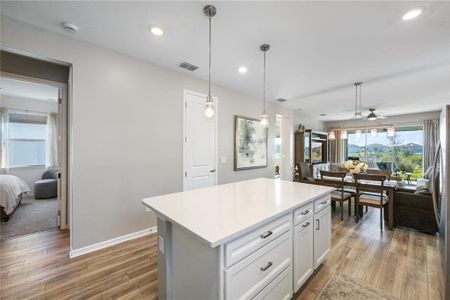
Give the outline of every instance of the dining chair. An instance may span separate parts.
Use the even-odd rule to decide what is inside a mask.
[[[299,165],[299,176],[300,182],[310,183],[314,183],[315,181],[315,180],[311,171],[311,168],[309,164],[305,162],[301,162]]]
[[[353,174],[355,182],[356,188],[356,222],[358,223],[360,218],[363,214],[362,206],[378,208],[380,209],[380,229],[383,230],[383,210],[384,206],[388,203],[389,199],[386,194],[384,184],[386,179],[386,175],[374,174],[368,174],[357,173]]]
[[[387,180],[390,180],[391,178],[392,172],[389,170],[371,169],[370,168],[366,170],[366,174],[384,175],[385,175]]]
[[[324,170],[320,171],[321,181],[321,185],[331,186],[337,189],[331,193],[331,201],[335,203],[338,202],[340,203],[341,211],[341,220],[343,220],[343,212],[344,208],[343,206],[343,202],[348,201],[348,213],[351,217],[351,199],[353,195],[349,192],[344,190],[344,179],[346,175],[346,172],[322,171]]]

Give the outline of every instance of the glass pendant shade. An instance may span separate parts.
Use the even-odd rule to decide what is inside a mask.
[[[334,131],[330,131],[328,136],[329,140],[335,140],[336,138],[335,132]]]
[[[360,138],[362,133],[363,132],[359,129],[357,129],[356,131],[355,129],[355,134],[356,138]]]
[[[210,101],[208,101],[205,103],[204,112],[204,116],[209,119],[212,119],[214,117],[215,113],[214,107],[214,103]]]
[[[348,134],[346,130],[342,130],[341,133],[341,139],[344,140],[348,138]]]
[[[395,134],[395,128],[393,126],[389,126],[391,127],[388,127],[387,131],[387,135],[390,137],[393,137]]]
[[[211,36],[212,32],[211,27],[211,18],[215,16],[216,14],[216,7],[212,5],[208,5],[203,8],[203,10],[204,14],[208,17],[209,21],[209,45],[208,52],[209,56],[208,83],[208,95],[206,98],[206,100],[204,108],[204,115],[207,119],[211,119],[214,118],[215,112],[214,102],[212,101],[211,90],[211,48]]]
[[[261,113],[260,120],[260,125],[265,128],[268,127],[269,124],[268,115],[264,113],[262,115]]]
[[[374,137],[378,136],[377,135],[377,129],[375,128],[371,128],[370,133],[371,131],[371,136]]]

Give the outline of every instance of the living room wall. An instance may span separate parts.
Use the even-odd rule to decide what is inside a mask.
[[[38,57],[68,63],[72,65],[71,88],[71,145],[72,163],[71,167],[72,189],[72,249],[78,249],[155,226],[155,215],[145,212],[141,202],[144,197],[182,191],[182,150],[183,132],[182,117],[183,89],[207,94],[207,82],[184,74],[168,70],[135,58],[55,33],[6,17],[2,17],[2,47],[32,54]],[[218,132],[218,157],[227,156],[227,162],[218,164],[218,184],[258,177],[272,177],[274,168],[271,158],[274,151],[274,143],[268,142],[268,168],[236,172],[233,169],[233,142],[234,114],[258,118],[261,107],[261,99],[238,93],[229,89],[214,85],[211,91],[219,99]],[[273,103],[269,107],[270,122],[274,125],[276,112],[294,119],[294,111]],[[273,141],[273,132],[269,129],[269,141]]]

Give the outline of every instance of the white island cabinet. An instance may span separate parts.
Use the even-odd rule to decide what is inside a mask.
[[[144,199],[143,204],[155,212],[158,218],[158,299],[290,299],[312,273],[314,268],[325,259],[330,247],[330,193],[333,188],[264,178],[255,179],[179,193],[165,195]]]

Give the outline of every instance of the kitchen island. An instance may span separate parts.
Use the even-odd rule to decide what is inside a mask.
[[[330,195],[334,188],[266,178],[255,179],[144,199],[143,204],[155,212],[158,218],[158,269],[159,299],[246,299],[250,298],[265,299],[290,299],[326,257],[329,251],[331,238]]]

